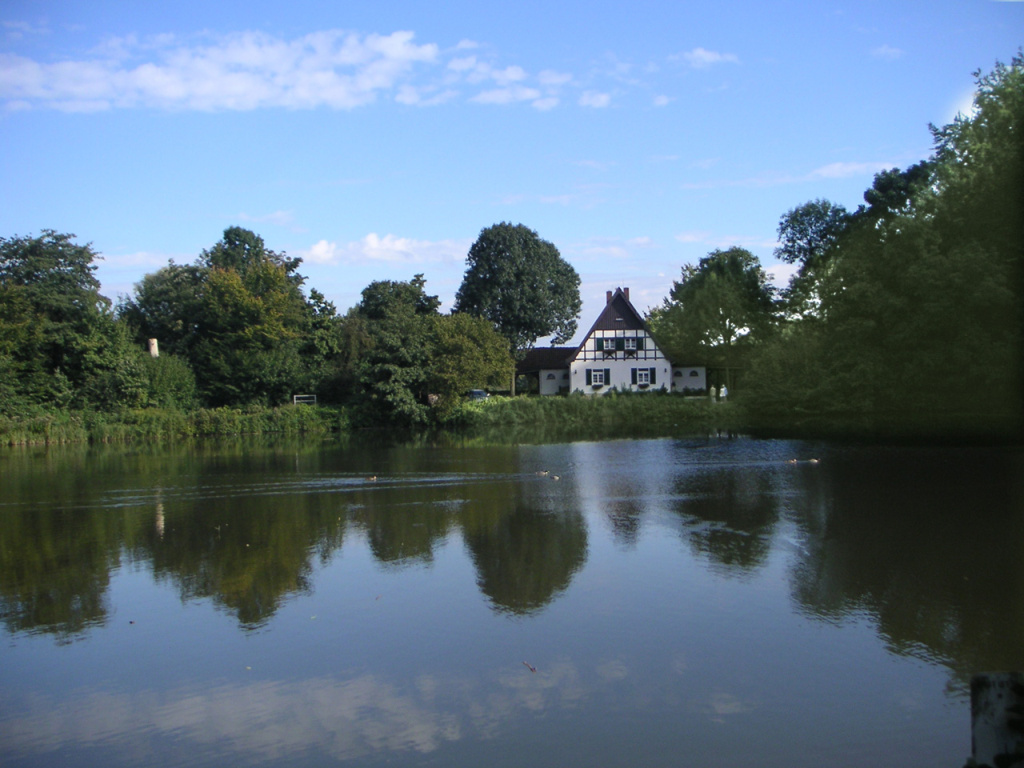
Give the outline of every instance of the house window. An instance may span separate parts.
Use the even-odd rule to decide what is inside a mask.
[[[604,369],[596,369],[591,372],[591,383],[596,386],[603,385],[605,384],[604,373]]]
[[[552,380],[556,379],[556,375],[553,373],[548,373],[546,377],[547,380]]]
[[[656,384],[656,368],[633,368],[631,371],[631,381],[633,385],[639,386],[644,388]]]
[[[631,351],[635,351],[637,348],[637,339],[634,337],[628,337],[624,339],[624,348],[627,352]]]
[[[695,370],[691,370],[689,374],[690,377],[698,377],[699,375],[697,371]]]

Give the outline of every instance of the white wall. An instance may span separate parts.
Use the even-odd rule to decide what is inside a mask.
[[[559,370],[541,370],[539,373],[539,395],[557,395],[562,388],[568,388],[570,380],[569,375],[569,371],[565,369]]]
[[[706,390],[707,384],[706,368],[702,366],[694,366],[690,367],[673,367],[673,391],[682,392],[686,389],[695,389]]]
[[[639,391],[668,390],[672,387],[672,373],[670,363],[657,347],[653,339],[645,330],[628,329],[619,331],[597,331],[584,342],[570,366],[571,391],[577,391],[590,395],[603,395],[613,389]],[[621,350],[606,354],[603,349],[598,349],[597,339],[610,343],[617,339],[637,339],[636,347],[631,353]],[[632,371],[634,369],[655,369],[655,382],[647,387],[632,384]],[[586,384],[586,372],[588,368],[594,370],[608,370],[611,379],[598,388]]]

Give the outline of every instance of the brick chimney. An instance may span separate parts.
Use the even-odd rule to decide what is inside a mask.
[[[629,301],[630,296],[629,295],[629,287],[626,287],[622,289],[626,300]]]
[[[606,292],[606,303],[609,304],[611,303],[613,295],[613,291],[609,290],[607,291]]]

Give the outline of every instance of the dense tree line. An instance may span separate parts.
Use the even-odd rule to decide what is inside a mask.
[[[672,356],[717,367],[740,366],[743,398],[751,415],[774,425],[801,421],[881,427],[1011,432],[1022,427],[1022,330],[1024,326],[1024,59],[1019,53],[1009,65],[999,64],[988,74],[976,73],[977,89],[972,112],[941,128],[931,126],[935,151],[920,163],[879,173],[856,211],[820,198],[797,207],[780,217],[778,257],[797,268],[788,286],[779,292],[769,286],[755,256],[741,249],[715,252],[684,272],[663,305],[650,312],[651,326]]]
[[[427,294],[422,274],[408,281],[374,281],[363,291],[360,303],[343,315],[315,288],[304,294],[300,260],[268,249],[260,236],[234,226],[190,265],[170,264],[144,277],[116,307],[99,293],[93,247],[76,243],[73,235],[44,231],[40,236],[0,239],[0,406],[6,414],[43,409],[188,408],[284,404],[296,393],[316,393],[321,402],[351,405],[357,423],[419,426],[446,420],[469,388],[506,387],[513,377],[514,355],[544,333],[572,334],[579,305],[578,277],[551,245],[523,226],[501,225],[481,231],[462,291],[463,305],[450,315],[440,314],[438,297]],[[505,279],[479,280],[476,258],[509,263]],[[512,253],[496,245],[495,235],[510,230],[518,237]],[[147,351],[148,339],[157,339],[159,355],[153,358]]]
[[[1022,426],[1022,335],[1024,303],[1024,57],[977,77],[974,110],[941,128],[931,127],[935,151],[923,162],[878,173],[856,211],[821,198],[796,207],[780,217],[778,257],[796,268],[787,287],[776,291],[754,254],[742,248],[719,249],[686,268],[663,303],[648,315],[651,328],[671,360],[709,366],[722,374],[756,419],[782,426],[802,421],[978,427],[1005,431]],[[49,229],[34,237],[0,238],[0,408],[5,414],[33,408],[116,409],[120,408],[279,405],[295,393],[317,393],[322,402],[351,404],[358,423],[418,426],[445,419],[468,388],[503,387],[511,380],[514,360],[544,335],[560,343],[574,335],[580,306],[578,275],[551,244],[521,224],[502,223],[483,229],[467,256],[467,268],[452,314],[442,315],[421,274],[408,281],[377,281],[367,286],[358,305],[343,315],[314,288],[305,294],[299,259],[271,251],[255,233],[233,226],[191,265],[170,264],[144,278],[117,307],[99,293],[92,247]],[[144,350],[147,338],[158,338],[161,354],[153,359]]]

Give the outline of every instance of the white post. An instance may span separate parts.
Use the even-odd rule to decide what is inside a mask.
[[[1009,768],[1024,766],[1024,681],[1024,673],[987,673],[974,675],[971,682],[972,751],[975,765]]]
[[[158,341],[156,338],[149,338],[148,341],[148,345],[149,353],[152,358],[159,358]]]

